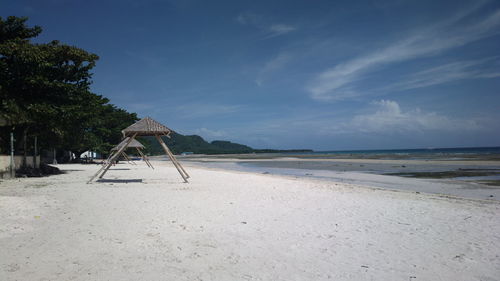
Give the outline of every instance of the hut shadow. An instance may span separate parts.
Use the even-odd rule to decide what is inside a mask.
[[[96,181],[98,182],[109,183],[141,183],[143,182],[142,179],[100,179]]]
[[[108,170],[130,170],[130,168],[111,168]]]

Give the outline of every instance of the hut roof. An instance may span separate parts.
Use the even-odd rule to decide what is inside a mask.
[[[131,136],[137,133],[137,136],[145,136],[164,135],[168,135],[172,130],[158,122],[149,117],[147,117],[142,119],[121,131],[124,136]]]
[[[133,139],[128,146],[134,148],[134,147],[141,148],[141,149],[144,148],[144,145],[143,145],[138,141],[135,139]],[[130,137],[126,137],[126,138],[113,148],[112,147],[112,151],[116,151],[118,150],[124,145],[128,142],[129,138]]]

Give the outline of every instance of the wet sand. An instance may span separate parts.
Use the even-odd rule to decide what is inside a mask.
[[[500,174],[500,161],[480,160],[418,160],[408,159],[404,160],[366,159],[308,159],[288,157],[265,159],[244,159],[212,156],[196,157],[192,156],[184,160],[205,167],[260,173],[267,173],[300,177],[315,178],[375,187],[391,189],[407,190],[470,198],[500,200],[500,182],[497,178]]]

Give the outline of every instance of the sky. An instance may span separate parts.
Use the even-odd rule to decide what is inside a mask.
[[[500,146],[500,1],[373,0],[361,1],[293,1],[118,0],[100,1],[53,0],[13,1],[0,0],[0,16],[28,16],[28,25],[40,25],[44,30],[35,42],[60,41],[97,54],[100,58],[93,70],[92,91],[108,98],[115,104],[142,117],[150,116],[181,134],[197,134],[208,140],[229,140],[256,148],[333,150]]]

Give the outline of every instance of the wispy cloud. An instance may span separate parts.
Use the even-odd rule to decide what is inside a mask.
[[[280,53],[275,57],[267,62],[259,72],[255,81],[260,87],[262,84],[268,77],[272,73],[278,70],[283,68],[292,58],[291,54],[285,53]]]
[[[291,25],[280,23],[275,23],[260,15],[255,14],[251,13],[244,13],[239,15],[236,19],[240,24],[253,26],[261,30],[265,33],[263,38],[270,38],[286,34],[296,30],[297,28]]]
[[[435,55],[452,48],[460,47],[483,38],[500,33],[500,10],[495,11],[485,18],[471,23],[468,17],[479,8],[474,7],[448,20],[413,33],[408,37],[390,44],[386,48],[359,56],[325,71],[316,76],[305,89],[311,93],[311,97],[318,100],[338,100],[358,96],[362,94],[355,83],[365,78],[365,75],[386,65]]]
[[[400,82],[392,84],[381,90],[390,91],[398,91],[425,87],[466,79],[470,79],[491,78],[500,77],[500,61],[499,57],[484,58],[486,59],[461,61],[445,64],[412,74],[407,77]]]
[[[267,28],[274,34],[277,35],[285,34],[293,31],[297,29],[296,28],[292,26],[284,24],[273,24]]]
[[[210,103],[193,103],[189,104],[185,104],[177,106],[175,110],[181,118],[186,119],[191,119],[202,118],[220,115],[225,115],[238,112],[244,109],[244,107],[240,105],[233,105]]]
[[[204,128],[199,128],[194,130],[194,134],[200,135],[201,136],[205,139],[209,141],[216,140],[214,139],[225,137],[227,136],[227,133],[225,131],[221,130],[214,130],[203,127]]]

